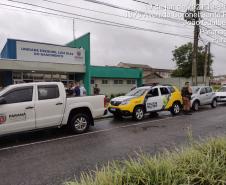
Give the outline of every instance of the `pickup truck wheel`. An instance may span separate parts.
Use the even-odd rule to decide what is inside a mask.
[[[216,108],[217,106],[217,101],[218,100],[214,99],[211,104],[212,109],[213,108]]]
[[[133,119],[136,121],[141,121],[144,117],[144,109],[141,107],[136,107],[133,112]]]
[[[90,125],[90,121],[88,116],[87,115],[83,113],[79,113],[79,114],[74,115],[71,119],[69,123],[69,127],[70,131],[72,131],[74,133],[79,134],[83,133],[87,131]]]
[[[195,101],[192,106],[192,108],[194,111],[198,111],[199,109],[199,102],[197,101]]]
[[[181,105],[179,103],[175,102],[175,104],[174,102],[170,110],[171,114],[174,115],[174,116],[179,114],[181,110]]]

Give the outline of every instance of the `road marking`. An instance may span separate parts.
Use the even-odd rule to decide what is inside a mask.
[[[133,124],[121,126],[112,128],[106,129],[90,132],[84,133],[79,135],[75,135],[67,136],[59,138],[51,139],[43,141],[41,141],[25,144],[14,146],[2,148],[1,147],[0,151],[10,150],[24,147],[31,146],[39,144],[42,144],[51,142],[58,141],[66,139],[74,138],[84,136],[90,135],[98,133],[107,132],[114,130],[120,129],[123,128],[128,128],[130,127],[142,125],[148,123],[158,122],[166,120],[170,120],[176,118],[183,117],[183,115],[179,116],[171,117],[169,117],[156,120],[141,122]],[[127,123],[131,123],[129,122],[124,122]]]

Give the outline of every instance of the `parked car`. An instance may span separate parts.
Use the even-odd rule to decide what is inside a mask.
[[[226,85],[222,86],[216,93],[218,103],[219,102],[226,102]]]
[[[128,93],[126,96],[123,96],[117,97],[111,100],[108,109],[114,116],[116,118],[120,118],[123,116],[132,116],[135,120],[139,121],[143,119],[146,112],[147,113],[155,113],[161,111],[169,111],[174,115],[176,115],[180,113],[182,105],[182,99],[180,91],[175,87],[173,86],[163,86],[159,85],[157,86],[146,86],[137,88]]]
[[[192,108],[194,111],[198,111],[200,106],[207,105],[211,105],[212,108],[216,108],[217,106],[217,97],[215,92],[214,92],[212,87],[206,86],[193,86],[192,88],[193,94],[191,98],[191,102]]]
[[[36,83],[32,83],[13,85],[7,87],[0,92],[0,135],[31,130],[47,128],[48,127],[60,127],[64,125],[67,125],[69,129],[75,133],[82,133],[88,130],[89,126],[94,125],[94,118],[97,118],[103,116],[105,111],[104,104],[104,100],[105,96],[95,96],[79,97],[67,98],[64,86],[61,82],[40,82]]]

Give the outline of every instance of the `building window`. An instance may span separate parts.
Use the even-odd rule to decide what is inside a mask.
[[[114,84],[123,84],[123,80],[114,80]]]
[[[136,84],[136,80],[127,80],[127,84]]]
[[[108,84],[108,80],[102,80],[102,84]]]
[[[119,84],[119,81],[118,80],[114,80],[114,84]]]
[[[132,84],[132,81],[131,80],[127,80],[127,84]]]
[[[91,83],[92,84],[96,83],[95,82],[92,78]]]

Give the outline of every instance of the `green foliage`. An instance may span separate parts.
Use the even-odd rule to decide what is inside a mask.
[[[192,43],[187,43],[177,48],[172,52],[173,54],[173,60],[176,64],[177,68],[173,73],[172,76],[175,77],[184,77],[188,78],[191,77],[192,71],[192,61],[193,51],[193,47]],[[198,48],[197,66],[197,70],[198,76],[203,76],[204,74],[205,53],[205,48],[201,46],[199,47]],[[211,74],[211,68],[213,61],[213,57],[211,54],[210,59],[210,61],[208,65],[207,74],[209,77]]]
[[[83,174],[80,181],[69,182],[65,185],[226,185],[226,138],[218,138],[216,139],[210,139],[203,143],[198,143],[192,142],[190,147],[174,152],[166,152],[162,155],[152,156],[142,154],[136,159],[130,159],[124,162],[114,162],[98,170],[98,168],[93,174],[92,172]]]

